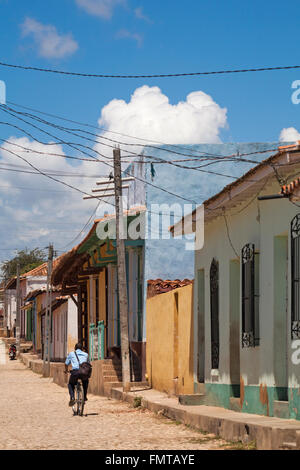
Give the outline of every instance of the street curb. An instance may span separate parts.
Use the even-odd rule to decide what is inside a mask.
[[[266,423],[259,422],[262,417],[257,415],[250,416],[238,412],[234,412],[234,418],[224,417],[223,409],[219,414],[214,410],[214,416],[209,415],[209,408],[204,405],[199,407],[190,407],[178,404],[169,405],[144,398],[142,391],[124,392],[119,388],[112,388],[111,393],[111,398],[121,401],[129,402],[133,407],[136,396],[141,397],[141,406],[146,409],[155,413],[161,415],[190,427],[206,433],[213,434],[227,441],[234,442],[241,442],[244,444],[254,443],[257,450],[277,450],[287,448],[300,449],[300,423],[294,423],[293,420],[289,420],[293,426],[283,423],[272,423],[272,418],[268,419]]]

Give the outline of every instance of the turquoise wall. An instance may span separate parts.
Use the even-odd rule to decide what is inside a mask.
[[[288,418],[300,420],[300,388],[291,388],[287,389],[283,387],[260,386],[250,386],[244,386],[241,392],[242,398],[240,401],[242,404],[241,412],[269,416],[274,416],[274,410],[275,402],[283,398],[287,391],[289,401],[288,416],[280,416]],[[239,385],[205,383],[205,397],[203,400],[203,404],[209,406],[217,406],[232,410],[232,405],[229,399],[235,396],[237,397],[239,393]],[[195,391],[197,388],[197,384],[195,384]]]

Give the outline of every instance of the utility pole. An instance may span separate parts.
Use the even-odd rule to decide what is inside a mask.
[[[132,176],[121,178],[121,158],[120,149],[113,149],[114,165],[114,173],[111,172],[108,178],[96,183],[99,186],[106,186],[106,188],[92,189],[92,193],[100,193],[96,195],[85,196],[83,199],[95,199],[99,200],[112,197],[115,197],[116,225],[116,238],[117,258],[118,290],[120,322],[121,338],[121,351],[122,367],[123,391],[130,391],[130,354],[129,341],[128,310],[127,286],[126,277],[126,266],[124,234],[122,189],[129,189],[130,186],[126,183],[136,180]]]
[[[20,353],[20,323],[21,317],[20,310],[21,306],[20,304],[21,300],[20,285],[20,265],[18,262],[17,267],[17,271],[16,292],[16,349],[17,357],[19,357]]]
[[[53,259],[54,253],[53,246],[51,243],[48,248],[48,255],[47,278],[46,305],[45,320],[45,335],[44,346],[43,369],[43,374],[46,378],[50,376],[50,370],[51,348],[51,336],[52,314],[52,286],[51,282],[53,263]]]
[[[122,376],[123,380],[123,391],[130,391],[130,364],[129,341],[128,314],[127,281],[126,283],[126,265],[125,250],[124,233],[123,214],[122,191],[121,166],[121,158],[120,149],[117,148],[113,150],[114,168],[115,201],[116,219],[116,238],[117,258],[118,280],[119,307],[120,317],[121,339]]]
[[[3,283],[4,289],[3,287],[3,292],[2,303],[4,310],[4,320],[3,329],[4,327],[7,333],[8,330],[7,326],[8,324],[8,307],[6,286],[7,282],[7,277],[5,277]]]

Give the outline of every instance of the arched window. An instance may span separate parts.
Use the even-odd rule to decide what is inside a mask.
[[[210,299],[211,321],[211,369],[219,369],[219,264],[217,260],[213,259],[211,264],[210,271]]]
[[[259,253],[256,253],[254,244],[246,244],[242,250],[242,347],[245,348],[254,347],[259,345]]]
[[[291,335],[292,339],[300,338],[300,261],[300,214],[297,214],[293,219],[291,223],[291,290],[292,288],[291,297]]]

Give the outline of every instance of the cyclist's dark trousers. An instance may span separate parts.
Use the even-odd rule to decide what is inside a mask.
[[[70,376],[68,386],[70,397],[72,399],[74,399],[74,390],[78,380],[80,378],[79,371],[77,370],[72,370],[70,374]],[[84,395],[85,399],[87,397],[87,393],[89,381],[88,379],[86,380],[82,380]]]

